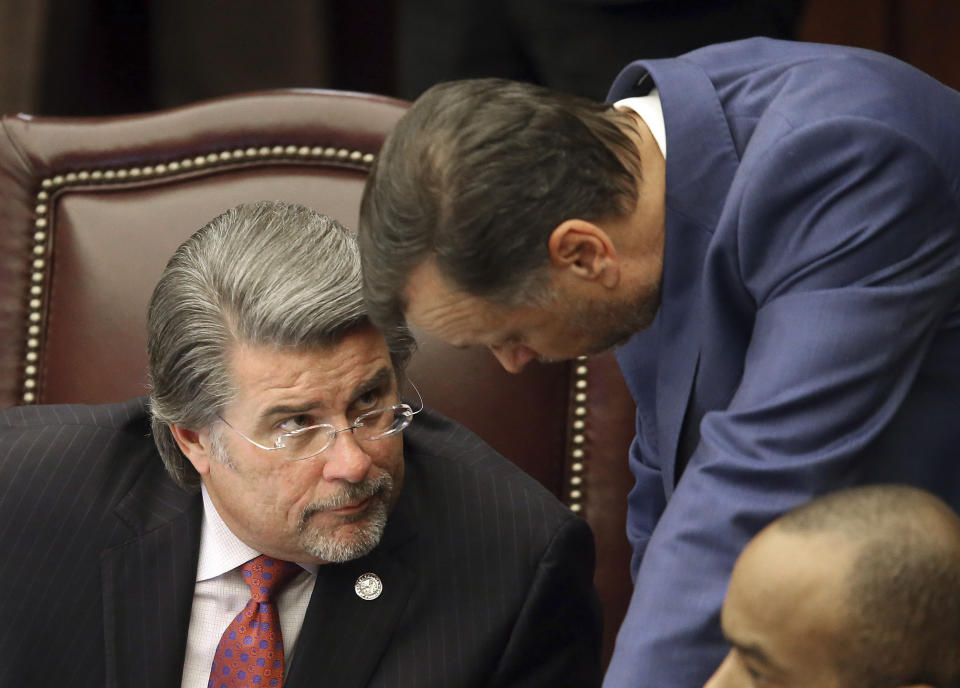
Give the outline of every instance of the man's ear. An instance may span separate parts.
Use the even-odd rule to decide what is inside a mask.
[[[606,287],[613,288],[619,283],[620,265],[615,246],[606,231],[596,224],[578,219],[570,219],[563,222],[554,229],[549,238],[548,243],[551,265],[557,268],[570,270],[571,274],[581,279],[597,282]]]
[[[212,458],[209,432],[191,430],[175,424],[167,424],[170,431],[181,450],[200,475],[204,475],[209,472],[209,466]]]

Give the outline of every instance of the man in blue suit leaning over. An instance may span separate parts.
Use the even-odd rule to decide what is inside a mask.
[[[604,105],[509,81],[479,80],[441,84],[419,98],[385,144],[365,191],[360,228],[367,295],[374,318],[385,324],[405,318],[454,345],[486,345],[509,371],[518,371],[531,359],[563,359],[613,348],[637,405],[637,432],[628,460],[637,481],[629,497],[627,532],[633,547],[634,593],[606,679],[607,687],[697,688],[726,654],[718,616],[734,559],[748,540],[775,517],[815,495],[853,484],[897,481],[924,487],[960,507],[960,94],[890,57],[850,48],[753,39],[701,49],[678,58],[635,62],[621,71]]]

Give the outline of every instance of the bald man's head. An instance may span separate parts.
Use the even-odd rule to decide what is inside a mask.
[[[749,543],[735,565],[723,611],[724,631],[734,648],[708,686],[715,688],[756,685],[753,676],[761,673],[773,685],[810,685],[839,688],[891,688],[906,686],[960,687],[960,519],[947,505],[927,492],[907,486],[879,485],[843,490],[809,502],[773,522]]]

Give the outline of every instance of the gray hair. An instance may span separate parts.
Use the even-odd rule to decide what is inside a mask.
[[[369,324],[362,296],[359,252],[354,235],[335,220],[303,206],[281,202],[260,202],[233,207],[201,228],[179,247],[169,262],[152,295],[147,318],[151,412],[154,439],[169,474],[183,489],[197,490],[201,480],[174,440],[169,423],[196,430],[210,425],[235,395],[226,358],[236,343],[305,349],[334,345],[350,333]],[[413,351],[413,339],[403,327],[384,332],[398,377]]]

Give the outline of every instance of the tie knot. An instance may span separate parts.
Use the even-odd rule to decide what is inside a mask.
[[[250,588],[252,599],[257,602],[269,602],[277,592],[302,569],[296,564],[289,562],[275,559],[266,555],[261,555],[242,565],[241,570],[244,580]]]

